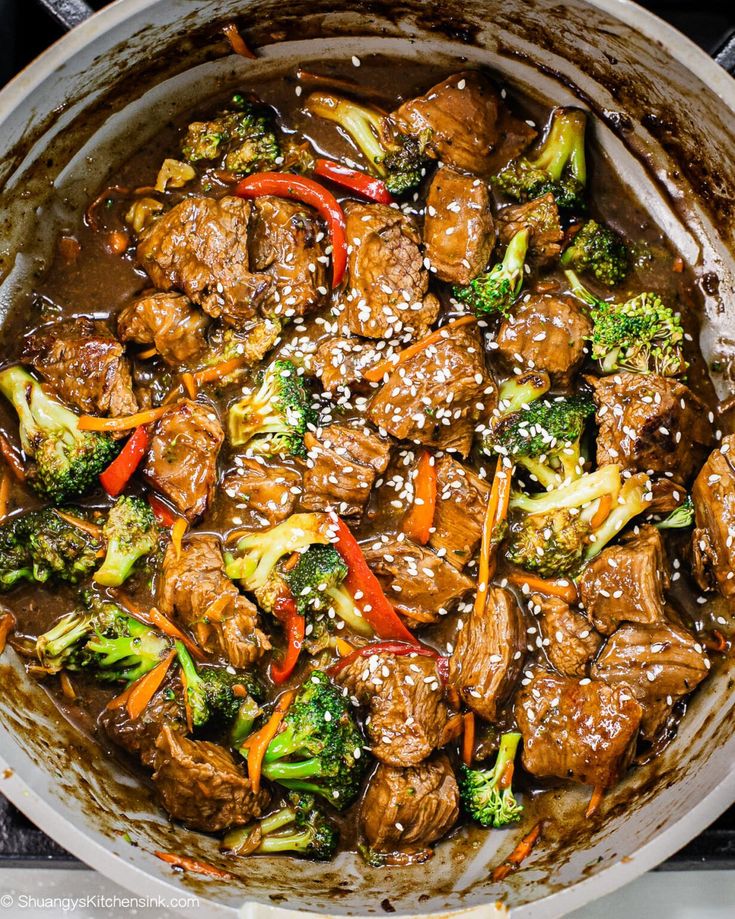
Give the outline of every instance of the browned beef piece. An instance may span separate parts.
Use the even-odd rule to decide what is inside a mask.
[[[377,475],[385,472],[390,456],[390,443],[363,424],[355,423],[331,424],[315,433],[307,432],[304,441],[307,451],[307,466],[304,472],[302,504],[307,510],[318,511],[334,510],[341,516],[354,516],[362,513]]]
[[[602,638],[583,614],[573,609],[561,598],[534,594],[530,600],[530,607],[537,617],[543,646],[550,662],[563,676],[583,678],[587,675],[588,667],[602,643]]]
[[[484,270],[491,256],[495,240],[494,224],[490,204],[490,197],[486,183],[475,177],[465,175],[447,167],[441,167],[436,173],[429,188],[426,203],[424,226],[425,251],[440,280],[465,285]]]
[[[486,369],[482,344],[476,327],[472,325],[457,328],[448,332],[436,343],[428,346],[399,365],[372,399],[368,409],[368,417],[378,427],[395,437],[467,455],[471,447],[476,422],[491,412],[497,400],[495,384]]]
[[[256,795],[253,791],[249,779],[228,750],[218,744],[186,738],[165,726],[157,739],[153,781],[164,806],[171,816],[191,828],[205,832],[218,832],[228,828],[243,825],[260,816],[270,800],[270,793],[262,787]]]
[[[389,206],[352,201],[345,204],[348,249],[349,286],[344,298],[345,317],[350,333],[371,338],[389,338],[411,332],[418,338],[433,324],[438,315],[439,304],[435,297],[428,295],[428,273],[423,264],[423,257],[419,249],[421,238],[418,228],[412,218]]]
[[[702,401],[683,384],[673,379],[655,375],[626,372],[600,378],[589,376],[587,380],[593,388],[597,412],[596,417],[599,430],[597,442],[597,464],[618,463],[629,469],[654,474],[668,474],[678,481],[687,483],[702,464],[713,439],[712,425],[708,419],[708,410]]]
[[[729,435],[723,439],[721,447],[713,451],[702,468],[693,485],[692,496],[695,508],[696,527],[692,537],[692,545],[695,574],[702,589],[710,589],[715,582],[721,594],[730,601],[735,595],[735,466],[735,435]]]
[[[248,224],[251,208],[250,203],[238,197],[228,196],[218,199],[203,197],[188,197],[154,222],[140,237],[137,252],[139,261],[157,288],[164,290],[176,289],[184,293],[214,318],[221,317],[227,324],[238,327],[255,315],[272,291],[273,281],[269,275],[251,273],[249,269],[248,240]]]
[[[378,350],[375,343],[351,337],[330,337],[320,342],[315,352],[313,365],[325,391],[333,392],[340,387],[358,387],[364,371],[385,358],[390,352],[383,349]]]
[[[540,671],[518,693],[515,704],[515,715],[523,740],[523,767],[533,775],[573,780],[585,784],[607,787],[613,785],[628,766],[634,754],[643,710],[628,687],[610,686],[598,679],[582,685],[579,680]]]
[[[498,137],[496,145],[490,158],[489,171],[493,176],[512,160],[518,157],[528,148],[538,135],[538,131],[524,120],[513,114],[504,104],[501,108],[496,128]]]
[[[653,526],[645,525],[618,544],[607,547],[586,566],[579,582],[580,598],[588,616],[601,634],[610,635],[622,621],[653,623],[664,619],[665,592],[669,586],[668,561],[660,532]]]
[[[25,343],[23,356],[41,375],[58,396],[72,407],[83,413],[117,416],[132,414],[138,410],[138,403],[133,392],[129,362],[124,353],[124,348],[102,323],[81,318],[45,327],[34,333]]]
[[[591,332],[592,325],[585,311],[569,298],[546,294],[531,294],[514,308],[513,315],[502,322],[497,335],[498,353],[510,368],[520,368],[547,372],[556,388],[568,389],[585,358],[586,341]]]
[[[174,293],[159,292],[146,294],[124,308],[119,315],[117,322],[118,333],[122,341],[131,341],[146,345],[154,345],[163,361],[170,365],[178,365],[196,358],[206,350],[207,344],[205,334],[210,319],[193,305],[186,296]]]
[[[451,829],[459,818],[459,790],[448,756],[439,754],[431,759],[417,766],[402,768],[380,764],[371,778],[360,808],[359,821],[360,832],[372,854],[385,856],[386,863],[403,864],[424,860],[431,855],[429,847]]]
[[[242,366],[251,367],[257,365],[278,342],[282,331],[282,324],[278,319],[266,318],[257,318],[246,321],[237,330],[220,328],[215,330],[210,336],[210,344],[207,355],[206,364],[213,365],[235,357],[241,361]]]
[[[182,400],[163,415],[154,428],[143,472],[152,487],[171,501],[178,510],[190,520],[194,520],[204,513],[213,496],[217,478],[217,457],[224,439],[224,433],[215,411],[208,406],[188,400]]]
[[[526,630],[523,615],[513,594],[499,587],[489,587],[485,610],[471,612],[461,623],[449,661],[449,684],[455,688],[466,705],[483,718],[493,721],[501,704],[511,693],[521,672],[526,648]]]
[[[441,742],[448,718],[448,710],[443,700],[441,681],[432,658],[419,655],[396,656],[388,654],[376,654],[369,657],[359,657],[336,674],[335,681],[346,688],[357,702],[368,707],[369,715],[365,722],[373,755],[382,762],[396,766],[408,766],[415,765],[426,759]]]
[[[174,618],[183,627],[191,630],[204,650],[225,659],[236,668],[244,668],[256,661],[271,647],[267,637],[260,629],[257,609],[237,588],[226,575],[219,540],[213,536],[196,534],[183,544],[179,559],[173,546],[169,545],[162,566],[157,592],[157,601],[162,613]]]
[[[523,150],[533,136],[522,128],[522,122],[503,109],[498,92],[489,80],[475,70],[454,74],[430,89],[423,96],[409,100],[391,114],[390,121],[403,133],[419,138],[428,137],[428,150],[444,163],[467,172],[485,175],[491,173],[496,151],[500,158],[511,156],[516,149]],[[524,142],[524,135],[529,139]]]
[[[266,196],[254,201],[249,241],[250,268],[273,277],[274,286],[269,295],[268,313],[287,317],[303,315],[322,303],[328,288],[326,273],[325,235],[321,230],[316,214],[310,209],[300,204],[281,198]]]
[[[432,531],[428,544],[440,553],[454,566],[461,569],[474,557],[481,539],[483,523],[491,485],[446,453],[435,460],[437,480],[437,499]]]
[[[500,211],[497,217],[499,239],[506,246],[521,229],[528,228],[530,232],[528,260],[532,265],[543,266],[549,264],[557,259],[561,253],[564,236],[557,207],[552,192],[526,203],[507,207]]]
[[[474,586],[474,582],[455,567],[429,549],[403,538],[378,536],[362,544],[364,556],[380,582],[386,595],[399,614],[408,620],[409,627],[416,628],[435,622],[455,606]]]
[[[658,514],[667,515],[681,505],[687,497],[687,492],[686,488],[674,480],[664,477],[655,477],[651,483],[652,500],[647,510],[648,514]]]
[[[667,719],[675,702],[695,689],[708,675],[709,661],[694,636],[684,629],[669,623],[650,625],[626,624],[619,627],[607,641],[592,669],[592,676],[612,686],[629,687],[643,709],[641,734],[644,739],[653,739]]]
[[[269,458],[267,463],[260,457],[237,457],[235,468],[223,480],[218,500],[224,496],[228,499],[226,515],[228,521],[226,528],[248,526],[252,517],[256,525],[274,526],[290,516],[301,491],[302,475],[297,469],[279,462],[274,458]],[[244,523],[243,517],[248,517],[248,524]]]

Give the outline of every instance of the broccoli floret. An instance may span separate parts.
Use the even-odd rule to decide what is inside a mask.
[[[127,615],[112,602],[96,601],[90,611],[79,610],[65,616],[51,629],[37,638],[36,651],[43,667],[53,674],[63,669],[91,673],[96,679],[106,682],[132,682],[148,672],[160,662],[170,650],[169,640],[152,628]]]
[[[600,300],[583,286],[573,271],[565,271],[572,293],[590,306],[593,323],[591,357],[599,362],[603,373],[626,371],[641,373],[653,373],[664,376],[676,376],[685,372],[688,366],[683,353],[684,332],[678,315],[664,305],[656,293],[644,292],[621,304]]]
[[[14,518],[0,527],[0,590],[8,590],[23,580],[42,583],[54,580],[60,580],[75,584],[91,573],[96,565],[101,542],[88,532],[62,518],[56,510],[48,508],[38,511],[32,511]]]
[[[453,293],[456,298],[470,306],[478,315],[498,313],[508,317],[511,308],[520,294],[524,279],[525,261],[530,235],[528,228],[524,228],[514,235],[509,243],[502,261],[464,286],[454,286]]]
[[[601,283],[611,287],[621,283],[627,275],[630,267],[630,254],[627,244],[617,232],[590,219],[586,222],[562,255],[560,261],[564,267],[591,274]]]
[[[504,382],[500,388],[498,409],[502,416],[510,415],[527,407],[533,402],[547,393],[551,387],[550,379],[546,371],[527,371],[517,376],[513,376]]]
[[[661,530],[670,529],[686,528],[692,525],[694,521],[695,513],[694,505],[691,496],[688,494],[683,503],[672,511],[666,518],[655,524],[656,527]]]
[[[118,443],[106,433],[79,431],[79,417],[46,393],[38,382],[23,368],[16,365],[0,371],[0,391],[13,405],[18,416],[20,438],[23,449],[34,461],[29,470],[29,482],[40,495],[57,504],[81,495],[96,483],[97,477],[118,453]]]
[[[580,213],[586,210],[585,194],[586,172],[585,145],[586,116],[583,111],[569,108],[558,108],[553,112],[550,127],[544,140],[529,157],[522,156],[512,161],[492,180],[503,192],[521,202],[532,200],[549,192],[553,194],[559,208]]]
[[[136,562],[156,549],[159,535],[159,528],[150,505],[143,498],[122,496],[115,502],[103,527],[103,535],[107,544],[106,554],[102,565],[94,575],[94,581],[108,587],[120,586],[130,575]]]
[[[259,388],[230,407],[228,417],[230,440],[234,446],[246,445],[253,453],[305,456],[304,437],[309,424],[315,424],[316,418],[308,394],[294,364],[288,360],[276,360],[265,369]]]
[[[460,772],[459,780],[460,794],[463,805],[470,817],[485,827],[499,828],[520,820],[523,809],[517,802],[512,789],[512,776],[513,764],[521,737],[519,733],[511,732],[502,735],[495,764],[492,769],[473,769],[463,765]]]
[[[220,667],[197,668],[187,649],[181,641],[176,641],[175,645],[194,727],[200,727],[212,721],[233,725],[233,738],[236,746],[243,741],[249,732],[259,711],[258,705],[249,695],[245,696],[235,688],[247,690],[247,680],[241,675]]]
[[[599,553],[631,519],[646,510],[650,484],[649,477],[642,473],[623,480],[621,466],[610,464],[542,494],[536,495],[514,494],[510,500],[514,515],[509,528],[505,557],[514,564],[545,577],[552,577],[575,574],[583,564]],[[595,517],[602,501],[610,502],[611,509],[602,522],[596,521]]]
[[[237,94],[231,99],[234,110],[225,110],[210,122],[196,122],[189,125],[182,149],[183,156],[192,164],[201,160],[216,160],[224,155],[223,165],[226,170],[243,175],[276,168],[282,153],[276,133],[272,111],[266,106],[252,102]]]
[[[313,795],[293,792],[289,794],[289,804],[283,807],[254,824],[234,830],[225,836],[222,846],[223,850],[239,854],[271,854],[285,852],[293,852],[315,860],[324,861],[332,860],[339,842],[339,831],[317,805]]]
[[[337,808],[342,809],[348,806],[358,794],[367,759],[364,754],[364,741],[350,708],[350,702],[329,680],[322,671],[313,671],[284,717],[282,731],[275,736],[268,746],[263,759],[262,774],[268,779],[293,790],[309,792],[323,797]]]
[[[352,139],[384,181],[389,190],[395,194],[401,194],[417,186],[425,174],[429,158],[426,151],[429,135],[427,131],[417,138],[394,132],[383,115],[350,99],[326,92],[317,92],[310,95],[306,103],[307,111],[338,124]]]

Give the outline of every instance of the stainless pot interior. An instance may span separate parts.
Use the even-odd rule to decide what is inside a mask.
[[[49,260],[53,235],[135,148],[175,114],[188,110],[200,99],[257,73],[287,72],[299,61],[316,67],[326,56],[393,54],[454,68],[458,57],[490,69],[535,97],[588,106],[599,116],[595,140],[694,269],[703,295],[702,348],[719,370],[714,380],[722,396],[735,373],[735,171],[732,167],[735,85],[693,46],[646,13],[616,0],[559,4],[552,0],[466,0],[462,4],[333,0],[225,0],[120,0],[51,50],[0,95],[0,174],[3,222],[1,316],[7,329],[26,304],[25,294]],[[735,726],[731,704],[732,667],[723,667],[696,697],[674,743],[654,763],[636,770],[606,798],[601,819],[583,820],[588,789],[551,792],[543,839],[525,868],[496,885],[489,873],[518,839],[500,831],[476,840],[461,832],[439,848],[432,862],[409,869],[370,869],[347,853],[328,865],[257,858],[236,867],[241,883],[222,883],[175,875],[151,853],[162,848],[217,862],[216,841],[169,825],[144,786],[61,719],[43,689],[28,679],[12,652],[5,652],[0,669],[0,756],[7,767],[0,787],[66,847],[139,894],[196,893],[212,915],[259,914],[275,907],[343,915],[434,913],[474,908],[488,916],[488,905],[500,901],[520,916],[556,916],[619,885],[674,852],[735,799]],[[230,56],[216,27],[233,15],[259,53],[257,62]]]

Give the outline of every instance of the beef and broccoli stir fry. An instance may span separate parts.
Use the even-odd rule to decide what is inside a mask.
[[[411,864],[463,823],[528,833],[542,790],[567,782],[589,785],[590,812],[631,767],[661,751],[727,639],[703,610],[705,597],[721,595],[720,616],[734,595],[735,470],[729,457],[734,440],[718,431],[699,351],[688,274],[649,224],[625,219],[625,196],[593,149],[595,124],[581,108],[557,107],[533,118],[486,74],[471,69],[374,104],[383,89],[341,79],[287,79],[275,105],[273,86],[240,91],[172,129],[117,174],[64,236],[12,358],[0,371],[3,406],[0,572],[10,643],[71,717],[151,780],[162,806],[174,821],[218,837],[230,859],[278,853],[328,860],[342,848],[357,848],[371,865]]]

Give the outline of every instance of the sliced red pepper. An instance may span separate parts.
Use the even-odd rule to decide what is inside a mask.
[[[105,470],[99,475],[100,483],[110,497],[118,497],[124,489],[146,453],[150,442],[150,436],[146,426],[139,426],[132,434],[119,454]]]
[[[384,181],[380,179],[334,161],[318,158],[315,164],[314,173],[367,198],[378,203],[389,204],[393,203],[393,198]]]
[[[338,287],[344,275],[347,261],[346,223],[342,209],[334,196],[320,184],[309,178],[292,174],[267,172],[254,174],[242,180],[235,189],[235,194],[246,199],[267,195],[279,196],[302,202],[315,208],[328,224],[332,251],[333,287]]]
[[[437,670],[444,681],[440,668],[440,662],[448,660],[434,649],[424,645],[408,643],[400,641],[384,641],[366,645],[356,649],[330,666],[328,671],[329,675],[335,675],[359,658],[369,657],[375,654],[389,654],[395,656],[416,655],[435,658],[437,665]]]
[[[334,546],[345,562],[348,568],[348,574],[343,583],[353,597],[360,591],[359,607],[364,617],[379,638],[392,639],[418,645],[418,640],[405,626],[386,597],[377,579],[369,567],[359,545],[345,523],[337,515],[331,516],[337,527],[337,537]]]
[[[272,663],[270,673],[271,678],[276,685],[282,684],[292,675],[299,657],[305,635],[305,618],[298,613],[293,597],[284,594],[275,600],[273,612],[274,616],[283,624],[287,643],[286,652],[280,664]]]
[[[158,522],[165,527],[171,527],[179,518],[171,508],[167,504],[154,494],[149,494],[147,497],[148,502]]]
[[[414,500],[412,505],[403,520],[402,529],[405,534],[423,546],[429,541],[435,513],[437,492],[437,474],[433,455],[427,450],[423,450],[418,461],[416,475],[414,481]]]

